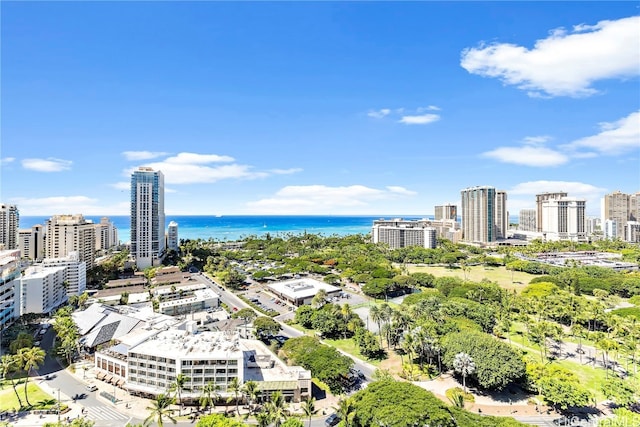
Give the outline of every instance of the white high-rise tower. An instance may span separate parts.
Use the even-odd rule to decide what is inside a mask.
[[[164,185],[164,176],[161,171],[156,171],[148,167],[141,167],[132,173],[131,182],[131,226],[131,254],[135,258],[138,269],[142,269],[159,264],[165,253],[165,240]]]

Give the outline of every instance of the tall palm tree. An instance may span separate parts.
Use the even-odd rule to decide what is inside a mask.
[[[311,418],[317,411],[317,410],[315,406],[315,398],[311,397],[307,397],[307,398],[303,400],[301,407],[304,413],[308,418],[308,426],[310,427],[311,425]]]
[[[267,404],[267,410],[270,416],[272,422],[274,423],[275,427],[279,427],[287,413],[286,407],[286,403],[282,394],[280,391],[277,391],[273,393],[272,392],[270,400]]]
[[[253,409],[253,405],[257,398],[259,390],[259,384],[255,381],[251,380],[244,383],[243,387],[243,391],[248,398],[250,409],[251,413]]]
[[[6,379],[12,371],[15,371],[19,369],[19,363],[16,357],[12,355],[2,355],[0,367],[2,374],[3,379]],[[17,391],[16,384],[12,375],[10,379],[13,388],[21,408],[23,405],[19,394]]]
[[[176,376],[176,377],[172,385],[171,384],[171,389],[176,391],[178,396],[179,410],[179,417],[181,414],[182,406],[182,402],[181,393],[189,379],[186,375],[185,375],[181,373]]]
[[[32,347],[30,348],[24,348],[19,350],[18,355],[21,364],[23,369],[26,373],[25,386],[24,388],[25,398],[27,405],[31,406],[29,401],[27,392],[28,380],[29,374],[32,369],[38,369],[43,362],[45,358],[46,354],[44,350],[38,347]]]
[[[173,411],[171,407],[175,402],[175,397],[165,394],[159,394],[155,399],[151,401],[151,406],[145,408],[150,411],[150,415],[145,419],[144,424],[147,425],[155,421],[159,427],[163,427],[165,416],[176,425],[176,419],[172,415]]]
[[[204,385],[200,399],[200,403],[201,407],[209,409],[209,414],[211,414],[211,407],[214,406],[218,393],[217,394],[218,387],[210,381]]]
[[[227,386],[227,391],[233,393],[235,401],[237,415],[239,415],[239,400],[238,396],[242,389],[242,385],[238,379],[237,377],[233,377],[229,382]]]
[[[334,408],[337,414],[341,420],[341,425],[344,427],[352,427],[355,416],[355,408],[353,400],[351,398],[343,397],[338,402],[338,406]]]
[[[463,352],[459,352],[461,353],[456,354],[453,361],[453,366],[455,371],[460,373],[463,377],[463,388],[466,395],[466,391],[467,393],[466,384],[466,377],[472,374],[475,370],[475,364],[471,356]]]
[[[377,305],[373,305],[369,310],[369,315],[371,319],[375,322],[378,328],[378,332],[380,341],[380,345],[382,348],[383,343],[382,342],[382,330],[381,326],[382,320],[382,311]]]

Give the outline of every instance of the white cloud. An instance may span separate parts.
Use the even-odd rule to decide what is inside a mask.
[[[213,154],[200,154],[196,153],[182,152],[176,156],[165,159],[164,162],[168,163],[179,164],[196,164],[219,163],[224,163],[233,162],[235,159],[229,156],[224,156]]]
[[[421,113],[427,111],[439,111],[442,109],[438,107],[433,105],[430,105],[426,107],[420,107],[415,110],[419,113]]]
[[[391,110],[387,108],[383,108],[385,109],[375,110],[369,111],[367,114],[368,116],[373,118],[380,119],[385,117],[391,113]]]
[[[18,198],[12,199],[12,203],[19,205],[21,215],[30,216],[36,216],[62,214],[82,214],[86,216],[103,215],[128,215],[130,210],[130,206],[128,202],[123,202],[108,206],[100,205],[98,199],[85,196],[52,196],[54,197],[34,198]]]
[[[640,15],[616,20],[605,20],[591,26],[581,24],[574,27],[572,32],[561,29],[551,31],[548,37],[537,41],[532,49],[508,43],[496,43],[463,50],[461,57],[461,66],[471,73],[487,77],[499,78],[505,83],[529,91],[530,96],[563,96],[580,97],[592,95],[597,91],[591,86],[598,80],[635,76],[639,74],[640,64]]]
[[[169,153],[163,152],[139,151],[126,151],[122,153],[126,160],[133,161],[149,160],[167,155]]]
[[[640,111],[636,111],[621,119],[615,122],[607,123],[609,122],[600,123],[600,133],[595,135],[579,139],[571,143],[563,147],[570,150],[578,150],[582,148],[593,150],[605,155],[618,155],[633,150],[638,150],[640,147]],[[593,155],[592,151],[591,153],[577,153],[574,155],[583,157],[587,154]]]
[[[482,154],[482,156],[494,159],[504,163],[516,164],[535,167],[542,167],[557,166],[568,162],[569,158],[562,153],[546,147],[540,146],[524,145],[519,147],[500,147]]]
[[[399,121],[401,123],[411,125],[422,125],[432,123],[439,120],[440,116],[436,114],[423,114],[421,115],[409,115],[401,117]]]
[[[520,183],[507,191],[508,197],[508,207],[511,215],[517,215],[520,209],[529,208],[535,208],[535,195],[546,192],[564,192],[568,193],[568,197],[573,197],[586,200],[586,210],[589,215],[598,215],[600,208],[600,200],[608,190],[586,183],[571,181],[554,181],[540,180]]]
[[[289,186],[281,188],[273,197],[265,198],[257,201],[246,203],[251,212],[265,214],[277,214],[285,212],[289,214],[309,214],[346,212],[352,212],[363,207],[365,211],[372,202],[394,199],[398,197],[415,195],[417,193],[398,186],[389,186],[384,189],[377,189],[360,185],[332,187],[321,185],[311,185],[307,186]]]
[[[5,165],[14,162],[16,159],[13,157],[5,157],[0,159],[0,165]]]
[[[58,172],[71,169],[72,161],[53,158],[42,159],[33,158],[29,159],[22,159],[22,166],[26,169],[41,172]]]
[[[276,175],[285,175],[298,173],[304,170],[300,168],[290,168],[288,169],[272,169],[268,171],[270,173]]]

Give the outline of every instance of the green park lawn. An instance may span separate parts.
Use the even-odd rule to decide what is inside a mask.
[[[48,409],[55,408],[57,403],[54,397],[44,392],[37,384],[30,382],[28,385],[28,394],[29,400],[33,406],[31,409]],[[17,397],[9,381],[2,381],[2,387],[0,390],[0,411],[11,410],[17,410],[21,408]],[[16,388],[24,405],[26,405],[26,401],[24,393],[24,384],[21,380]]]
[[[475,282],[479,282],[486,278],[491,281],[496,283],[503,288],[511,290],[514,289],[519,292],[525,288],[531,280],[537,276],[528,273],[508,270],[503,266],[497,267],[471,266],[466,274],[466,279]],[[432,274],[436,277],[458,277],[465,280],[465,272],[459,268],[452,268],[440,266],[407,266],[410,273],[420,272]]]

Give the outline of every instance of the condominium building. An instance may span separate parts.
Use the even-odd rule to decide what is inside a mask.
[[[20,251],[16,249],[12,250],[0,250],[0,330],[2,330],[16,318],[20,316],[19,291],[19,279],[21,275],[20,260]]]
[[[16,205],[0,204],[0,250],[7,250],[16,249],[18,245],[19,212]]]
[[[482,243],[489,243],[497,240],[496,223],[496,191],[494,187],[486,186],[477,186],[461,190],[461,205],[463,240],[467,242]]]
[[[87,220],[80,214],[73,215],[54,215],[46,222],[46,249],[45,254],[46,258],[63,258],[68,256],[72,252],[77,252],[81,261],[85,261],[87,270],[91,270],[95,264],[95,246],[96,248],[95,226],[93,222]]]
[[[640,243],[640,222],[636,221],[627,221],[625,232],[625,241],[632,243]]]
[[[519,214],[519,218],[518,231],[537,231],[536,218],[537,213],[536,209],[521,209]]]
[[[21,257],[35,261],[41,261],[45,256],[45,237],[46,235],[44,226],[40,224],[36,224],[29,229],[20,229],[18,233],[18,246],[21,252]]]
[[[506,239],[509,225],[509,214],[507,208],[507,195],[506,191],[498,190],[496,193],[495,213],[496,215],[495,221],[496,227],[496,239]]]
[[[70,252],[68,256],[61,258],[45,258],[43,261],[42,266],[46,268],[57,267],[65,267],[65,275],[64,280],[66,284],[66,292],[68,297],[81,295],[86,289],[86,263],[80,260],[78,252]]]
[[[601,220],[599,217],[587,217],[585,221],[585,226],[588,237],[596,233],[602,233]]]
[[[102,217],[99,224],[95,224],[96,247],[95,247],[96,251],[102,252],[107,251],[115,247],[119,244],[118,235],[118,231],[113,222],[107,217]]]
[[[51,314],[56,308],[60,306],[68,300],[66,289],[65,273],[66,267],[62,266],[46,268],[40,265],[27,268],[24,274],[20,279],[20,316],[28,313],[43,314]]]
[[[411,246],[418,246],[432,249],[436,247],[437,229],[431,226],[431,221],[425,220],[411,220],[395,219],[390,221],[384,220],[378,220],[374,221],[372,232],[372,237],[373,243],[385,243],[392,249],[396,249]]]
[[[582,241],[586,241],[587,237],[585,227],[585,209],[586,201],[579,199],[566,197],[562,197],[557,199],[548,199],[542,203],[542,233],[544,233],[546,240],[554,241],[559,240]]]
[[[170,250],[179,251],[178,225],[178,223],[174,221],[171,221],[168,226],[167,239],[167,248]]]
[[[603,235],[604,239],[609,240],[616,240],[619,234],[618,232],[619,226],[618,220],[608,219],[603,222]]]
[[[627,221],[632,216],[630,207],[630,195],[618,191],[616,191],[610,194],[606,194],[601,201],[602,215],[602,222],[609,220],[615,221],[617,226],[615,235],[608,237],[614,239],[618,238],[622,239],[624,236],[624,228]]]
[[[544,220],[543,215],[543,203],[549,200],[556,200],[568,196],[568,193],[564,192],[544,192],[536,195],[536,206],[537,230],[535,231],[542,232],[543,230],[543,224]]]
[[[640,221],[640,191],[630,195],[629,200],[629,221]]]
[[[434,213],[434,218],[436,221],[441,220],[452,220],[457,221],[457,205],[446,204],[444,205],[439,205],[435,206]]]
[[[164,176],[161,171],[155,171],[151,168],[141,167],[132,173],[131,182],[131,224],[130,228],[131,236],[131,254],[135,258],[138,269],[144,269],[151,266],[159,265],[165,253],[165,235],[164,230],[165,224],[164,201]]]

